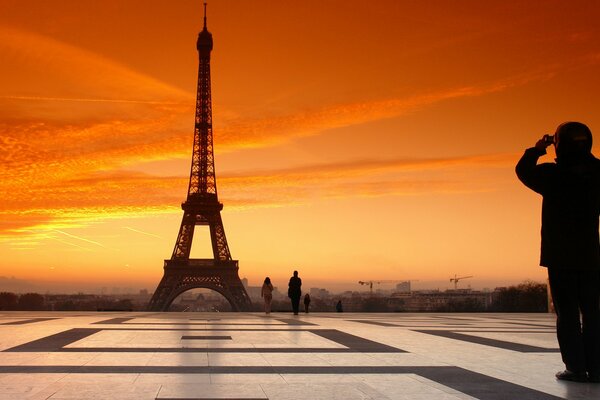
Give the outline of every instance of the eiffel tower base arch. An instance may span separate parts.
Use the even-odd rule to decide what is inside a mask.
[[[251,301],[238,275],[238,260],[191,259],[175,260],[165,260],[163,277],[153,295],[148,306],[148,311],[167,311],[177,296],[189,290],[199,288],[211,289],[223,295],[230,304],[233,312],[251,311]]]

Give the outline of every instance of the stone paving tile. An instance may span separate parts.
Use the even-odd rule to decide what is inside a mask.
[[[256,383],[260,384],[269,383],[284,383],[286,382],[283,377],[279,374],[249,374],[244,373],[240,374],[210,374],[210,384],[234,384],[243,383],[247,384]]]
[[[291,400],[301,398],[315,400],[362,400],[373,399],[375,398],[361,390],[361,385],[348,383],[343,384],[327,383],[320,384],[306,383],[290,383],[288,384],[261,384],[262,387],[269,400]]]
[[[176,385],[181,384],[198,384],[200,383],[207,384],[211,383],[211,374],[157,374],[149,373],[147,374],[141,374],[136,378],[134,383],[137,384],[154,383],[163,385],[164,384],[172,384]]]
[[[225,384],[199,384],[166,384],[162,386],[158,394],[157,399],[268,399],[260,384],[243,384],[235,383],[235,385]]]
[[[359,313],[292,315],[274,313],[267,317],[260,313],[237,314],[179,313],[119,313],[1,312],[0,317],[0,400],[97,399],[267,399],[271,400],[356,399],[498,400],[508,398],[521,400],[584,399],[600,398],[600,385],[557,382],[552,375],[563,367],[557,348],[553,314],[369,314]],[[184,336],[228,336],[227,340],[183,339]]]
[[[153,353],[147,365],[158,366],[208,366],[209,362],[208,353]]]
[[[50,400],[60,400],[107,399],[125,400],[134,399],[144,400],[156,398],[161,388],[161,384],[137,384],[133,385],[129,384],[101,383],[82,384],[80,383],[71,383],[64,386],[57,390],[54,394],[49,397]]]

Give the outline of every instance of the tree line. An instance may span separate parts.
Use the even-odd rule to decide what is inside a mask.
[[[0,311],[42,311],[46,310],[59,311],[143,311],[147,305],[128,299],[122,299],[104,296],[88,295],[43,295],[36,293],[27,293],[19,295],[11,292],[0,292]],[[461,298],[453,299],[429,311],[436,312],[548,312],[547,284],[533,282],[525,282],[518,285],[501,288],[497,288],[493,293],[491,303],[486,305],[474,298]],[[365,297],[360,299],[340,298],[346,311],[359,312],[403,312],[402,305],[397,303],[392,304],[386,297]],[[310,307],[310,312],[335,312],[335,301],[313,298]],[[286,300],[273,301],[272,306],[273,311],[291,311],[290,301]],[[227,311],[231,309],[223,297],[221,305],[214,310]],[[262,305],[255,302],[253,311],[262,311]],[[171,311],[180,311],[176,304]]]

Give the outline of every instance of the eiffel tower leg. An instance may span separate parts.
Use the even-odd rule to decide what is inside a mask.
[[[223,225],[222,220],[220,213],[215,213],[217,214],[211,216],[209,222],[210,228],[210,232],[214,255],[215,259],[222,260],[231,260],[231,256],[227,242]]]
[[[172,259],[188,259],[190,254],[196,221],[196,216],[188,212],[185,212],[182,221],[172,256]]]
[[[170,274],[165,273],[153,295],[149,303],[148,307],[148,311],[168,311],[170,304],[168,300],[174,290],[177,283]]]

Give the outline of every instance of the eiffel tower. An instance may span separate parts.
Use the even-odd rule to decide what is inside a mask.
[[[204,26],[198,37],[197,48],[199,55],[199,66],[196,104],[194,138],[191,168],[187,199],[182,205],[184,213],[176,243],[170,260],[164,261],[164,274],[147,307],[152,311],[167,311],[175,298],[183,292],[196,288],[208,288],[220,293],[230,302],[233,311],[250,311],[251,302],[238,274],[238,261],[232,259],[226,238],[220,212],[224,205],[218,201],[214,163],[212,121],[210,66],[210,54],[213,47],[212,35],[207,31],[206,16],[206,3],[204,3]],[[209,225],[214,259],[190,259],[190,254],[195,225]]]

